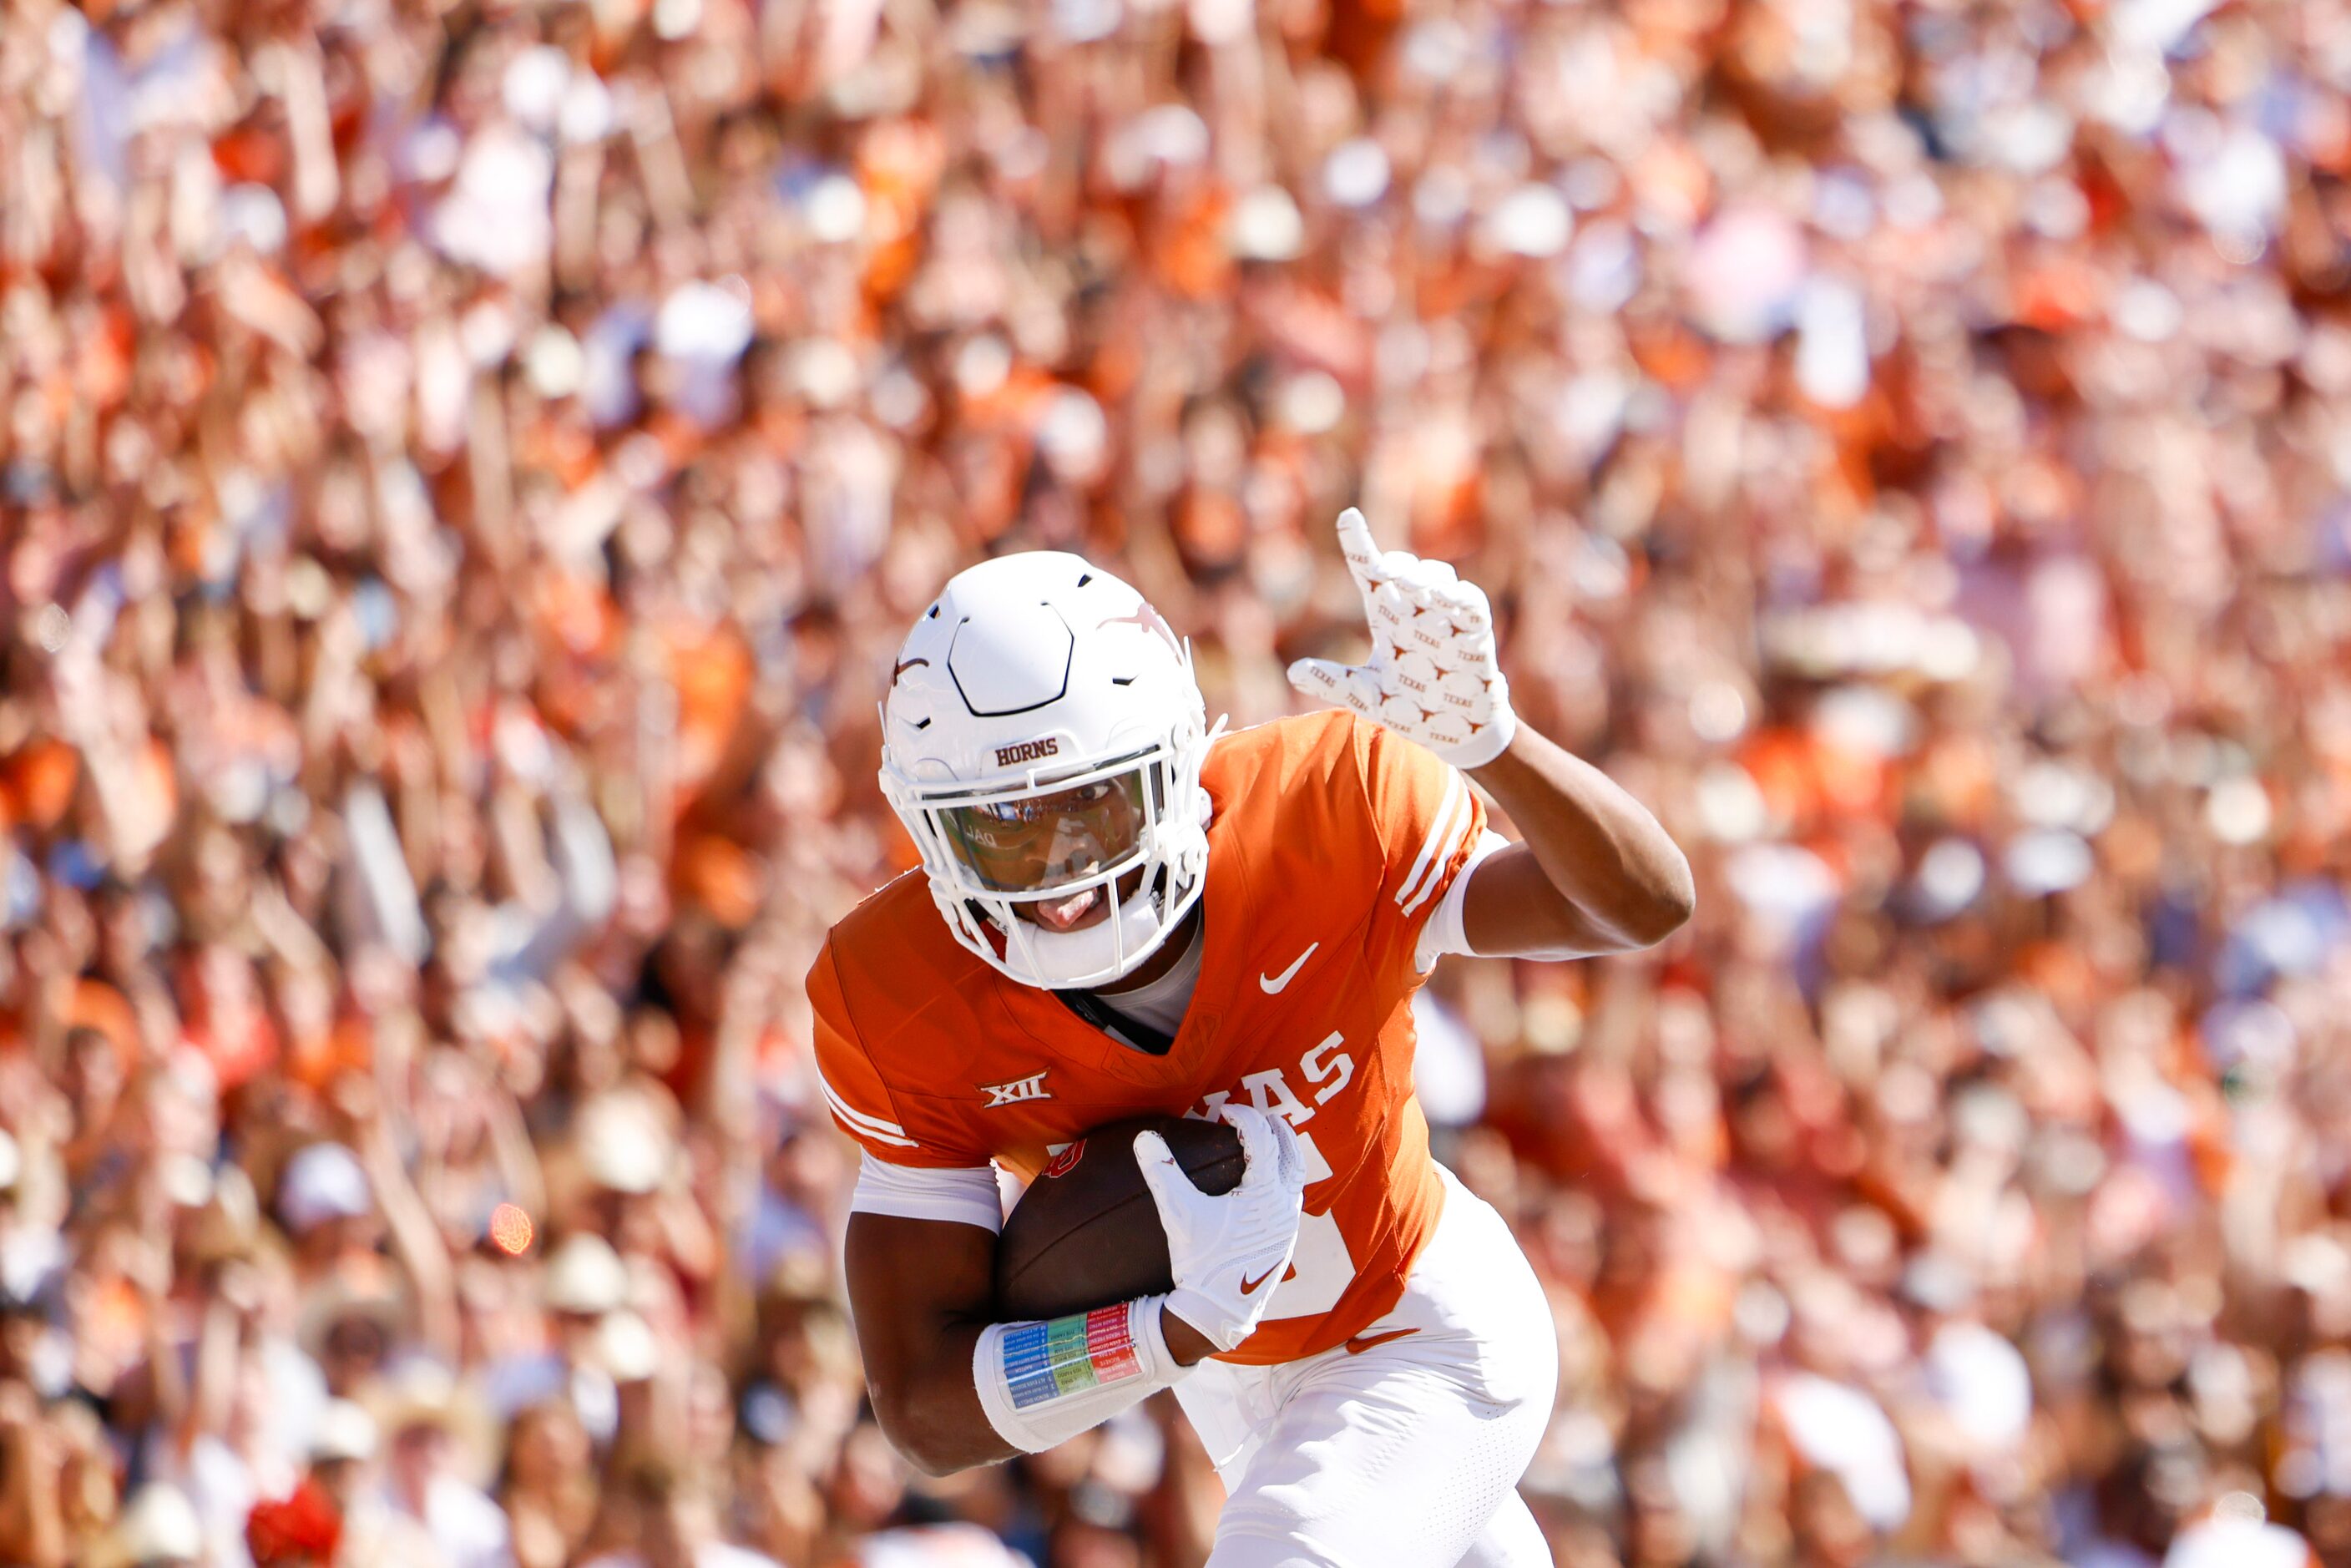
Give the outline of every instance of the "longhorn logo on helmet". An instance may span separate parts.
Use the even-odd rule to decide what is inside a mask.
[[[1136,625],[1159,636],[1173,649],[1180,653],[1181,644],[1174,631],[1154,607],[1146,601],[1128,615],[1105,619],[1099,623],[1097,630],[1122,624]]]

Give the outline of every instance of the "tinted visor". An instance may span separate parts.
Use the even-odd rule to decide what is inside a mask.
[[[1049,891],[1123,865],[1139,853],[1151,814],[1146,802],[1148,761],[1140,761],[1123,771],[1043,794],[935,810],[946,844],[988,891],[1010,894]]]

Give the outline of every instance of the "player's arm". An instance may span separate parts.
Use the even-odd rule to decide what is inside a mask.
[[[991,1321],[995,1232],[968,1224],[853,1212],[847,1229],[846,1272],[850,1301],[873,1411],[885,1437],[912,1463],[932,1476],[1003,1459],[1018,1451],[988,1423],[972,1372],[978,1337]]]
[[[1526,841],[1477,859],[1459,885],[1459,936],[1472,953],[1562,958],[1642,947],[1662,940],[1687,919],[1695,900],[1687,862],[1652,815],[1604,775],[1516,719],[1495,653],[1491,612],[1482,590],[1458,580],[1449,567],[1400,551],[1378,552],[1360,512],[1350,507],[1338,520],[1339,542],[1362,596],[1374,643],[1370,658],[1358,666],[1306,659],[1292,665],[1290,678],[1304,694],[1338,702],[1468,773],[1509,814]]]
[[[883,1432],[905,1458],[927,1474],[940,1475],[1010,1458],[1025,1447],[997,1427],[979,1390],[985,1381],[1003,1375],[1001,1349],[993,1366],[982,1353],[991,1336],[1000,1344],[1027,1324],[1001,1325],[1008,1332],[990,1336],[995,1232],[965,1223],[853,1212],[847,1230],[846,1280],[870,1396]],[[1147,1304],[1171,1372],[1206,1358],[1217,1347],[1154,1297]],[[1138,1375],[1134,1397],[1119,1402],[1122,1409],[1165,1383]],[[1089,1427],[1116,1412],[1089,1404],[1081,1412]],[[1147,1338],[1151,1323],[1124,1324],[1130,1338]],[[1007,1378],[1007,1402],[1019,1411]]]
[[[985,1180],[993,1203],[992,1173],[900,1168],[867,1157],[847,1235],[846,1278],[870,1393],[883,1432],[909,1461],[934,1476],[1050,1448],[1133,1406],[1213,1351],[1233,1349],[1255,1329],[1271,1295],[1252,1286],[1286,1265],[1294,1248],[1305,1180],[1305,1161],[1287,1124],[1244,1105],[1224,1113],[1241,1138],[1245,1174],[1233,1191],[1214,1197],[1194,1186],[1156,1134],[1138,1134],[1134,1152],[1167,1236],[1175,1291],[1048,1322],[992,1322],[992,1283],[997,1229],[973,1213],[959,1220],[942,1217],[971,1200],[974,1176]]]
[[[1525,841],[1489,856],[1477,865],[1463,894],[1462,930],[1472,951],[1480,955],[1564,957],[1643,948],[1663,941],[1687,920],[1694,907],[1694,887],[1687,859],[1652,814],[1605,775],[1527,726],[1521,725],[1499,757],[1468,772],[1510,817]]]

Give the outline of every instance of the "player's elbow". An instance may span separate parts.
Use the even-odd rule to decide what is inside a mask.
[[[885,1438],[906,1463],[924,1476],[935,1479],[989,1462],[994,1457],[967,1432],[957,1431],[944,1413],[949,1402],[935,1396],[925,1397],[920,1390],[869,1386],[874,1416]]]
[[[1696,895],[1693,878],[1686,859],[1676,850],[1668,865],[1620,914],[1617,926],[1629,944],[1638,947],[1651,947],[1667,940],[1688,922],[1696,910]]]
[[[938,1440],[914,1435],[902,1438],[885,1424],[883,1429],[899,1456],[919,1475],[933,1479],[946,1478],[986,1462],[976,1457],[956,1455]]]

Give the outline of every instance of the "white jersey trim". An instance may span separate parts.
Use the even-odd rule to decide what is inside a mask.
[[[1002,1201],[997,1175],[993,1166],[958,1168],[918,1168],[894,1165],[863,1153],[850,1211],[887,1217],[965,1223],[998,1232],[1003,1221]]]
[[[906,1135],[903,1125],[857,1110],[847,1103],[824,1078],[820,1067],[816,1076],[829,1107],[846,1130],[858,1136],[891,1145],[910,1148],[919,1147],[918,1143]]]
[[[1416,899],[1421,880],[1433,865],[1445,865],[1438,847],[1453,842],[1453,836],[1461,831],[1455,819],[1469,793],[1458,768],[1446,768],[1446,796],[1437,806],[1437,821],[1420,844],[1420,852],[1413,860],[1413,870],[1404,875],[1404,885],[1396,889],[1396,905],[1410,913]]]
[[[1416,970],[1426,975],[1444,955],[1477,956],[1467,939],[1463,912],[1471,875],[1479,864],[1496,852],[1509,846],[1510,841],[1490,828],[1483,830],[1477,843],[1471,847],[1468,860],[1424,925],[1415,951]]]
[[[1462,794],[1461,809],[1458,813],[1454,831],[1450,832],[1445,848],[1433,864],[1427,878],[1413,899],[1403,906],[1403,915],[1409,916],[1421,908],[1436,893],[1447,863],[1468,837],[1475,814],[1466,788]]]

